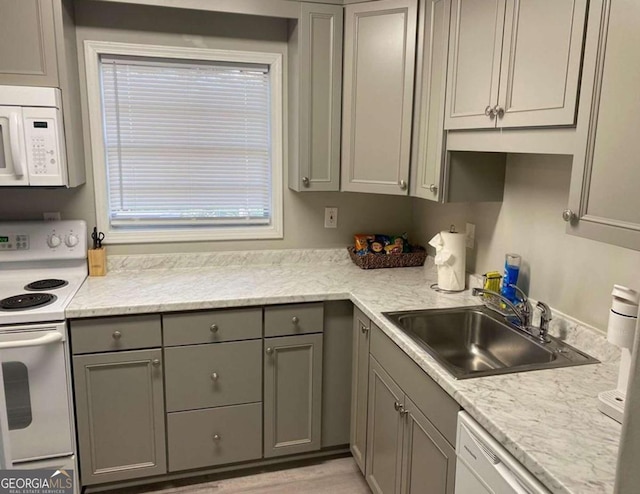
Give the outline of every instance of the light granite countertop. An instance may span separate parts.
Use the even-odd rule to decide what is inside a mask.
[[[115,256],[109,259],[109,274],[104,277],[88,278],[65,311],[67,318],[74,318],[348,299],[355,304],[552,492],[583,494],[613,492],[616,462],[621,426],[597,410],[598,392],[616,387],[619,352],[599,333],[557,313],[550,331],[604,362],[599,364],[462,380],[455,380],[431,357],[382,315],[386,311],[478,305],[478,300],[467,291],[457,294],[438,293],[429,287],[436,281],[436,272],[430,261],[422,268],[362,270],[351,263],[344,249],[337,250],[267,251],[236,253],[139,256]]]

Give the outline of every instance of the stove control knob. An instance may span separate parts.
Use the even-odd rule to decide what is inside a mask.
[[[79,239],[77,235],[75,234],[70,234],[66,236],[65,240],[65,244],[70,248],[74,247],[79,243]]]
[[[60,237],[61,236],[55,235],[57,234],[53,234],[48,237],[47,242],[48,246],[51,248],[56,248],[60,245],[62,241]]]

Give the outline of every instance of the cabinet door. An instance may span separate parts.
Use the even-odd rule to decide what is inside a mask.
[[[299,75],[298,88],[299,100],[298,152],[290,166],[295,167],[297,160],[298,172],[289,186],[299,191],[338,191],[340,176],[340,149],[342,78],[342,53],[343,7],[338,5],[311,4],[302,2],[298,30],[298,51]]]
[[[404,432],[403,447],[402,480],[402,494],[453,494],[455,481],[455,470],[456,458],[455,451],[451,446],[409,398],[405,396],[405,408],[407,412]]]
[[[451,0],[423,0],[420,4],[418,39],[418,75],[420,82],[419,95],[416,99],[417,116],[414,131],[414,146],[417,146],[417,155],[412,165],[411,195],[437,201],[441,195],[441,175],[443,162],[445,158],[444,144],[445,138],[443,129],[444,123],[447,58],[449,42],[449,31],[451,7]]]
[[[0,0],[0,85],[58,86],[58,77],[53,7],[52,0]]]
[[[370,321],[358,308],[354,308],[353,330],[352,365],[351,423],[350,436],[350,449],[357,464],[363,474],[365,474],[367,430],[368,384],[369,372],[369,347]]]
[[[161,349],[73,356],[76,412],[77,416],[81,480],[83,485],[88,485],[151,476],[166,473],[165,428]]]
[[[575,121],[587,4],[587,0],[538,0],[533,2],[524,0],[507,0],[504,35],[504,41],[498,106],[505,111],[498,114],[497,127],[511,127],[557,125],[573,125]]]
[[[506,0],[453,0],[451,19],[450,46],[448,66],[446,129],[483,128],[496,127],[495,117],[489,110],[497,105],[499,85],[504,22],[505,4]]]
[[[593,0],[590,4],[589,23],[585,53],[584,71],[577,131],[581,148],[574,155],[568,211],[565,218],[569,221],[567,231],[570,233],[640,251],[640,196],[637,189],[640,182],[640,141],[637,134],[640,127],[640,98],[638,88],[640,81],[640,30],[640,3],[629,1]],[[600,14],[604,15],[604,21],[600,23]],[[585,77],[594,73],[596,77]]]
[[[345,26],[342,178],[342,190],[347,191],[407,195],[409,169],[417,14],[417,0],[382,0],[349,5],[345,9]]]
[[[404,402],[404,394],[400,388],[373,357],[370,357],[369,372],[369,395],[366,461],[366,479],[374,494],[395,494],[400,492],[403,430],[403,418],[401,413]]]
[[[320,450],[321,440],[322,352],[322,334],[311,334],[306,335],[268,338],[264,340],[265,353],[264,364],[264,457],[271,457]]]

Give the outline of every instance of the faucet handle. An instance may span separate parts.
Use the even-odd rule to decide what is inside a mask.
[[[552,319],[552,315],[551,310],[547,304],[543,302],[538,301],[536,308],[541,311],[541,315],[540,326],[543,330],[548,330],[549,323]]]

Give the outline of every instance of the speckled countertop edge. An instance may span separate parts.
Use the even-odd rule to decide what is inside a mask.
[[[68,318],[178,311],[350,299],[450,395],[554,493],[605,493],[613,491],[620,425],[597,411],[597,392],[616,388],[618,351],[607,343],[603,335],[580,323],[555,312],[551,332],[561,336],[571,344],[602,360],[602,364],[530,372],[458,381],[454,379],[432,358],[382,315],[386,311],[478,305],[478,300],[467,291],[456,294],[440,294],[428,288],[437,279],[432,263],[428,261],[424,268],[361,270],[349,263],[344,248],[309,251],[260,251],[234,257],[228,253],[203,255],[123,256],[112,266],[119,266],[104,278],[88,278],[65,311]]]

